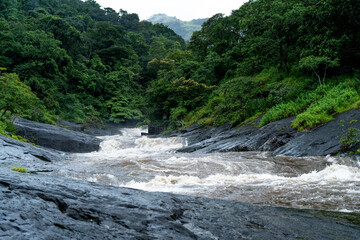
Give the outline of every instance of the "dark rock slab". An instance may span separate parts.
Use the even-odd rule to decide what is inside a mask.
[[[312,131],[308,131],[302,132],[295,138],[291,140],[283,146],[280,147],[274,151],[274,155],[280,155],[303,156],[323,156],[331,154],[335,154],[341,150],[340,137],[347,133],[348,129],[351,127],[360,129],[360,110],[352,109],[336,116],[334,121],[329,122],[320,126]],[[359,147],[357,145],[356,149]],[[340,126],[345,125],[342,127]]]
[[[341,149],[340,137],[347,133],[348,129],[351,127],[360,129],[360,110],[352,109],[336,116],[335,120],[322,125],[315,129],[308,131],[298,132],[291,127],[291,122],[295,119],[293,117],[277,121],[269,124],[261,128],[257,128],[255,124],[247,124],[237,128],[232,128],[227,125],[217,128],[210,128],[204,129],[194,125],[173,135],[188,138],[188,146],[178,150],[178,152],[189,152],[206,153],[217,152],[240,151],[271,151],[275,155],[284,155],[300,157],[301,156],[324,156],[338,153]],[[353,148],[354,152],[360,147],[360,143]]]
[[[20,163],[24,165],[31,166],[32,162],[37,162],[43,164],[46,162],[50,163],[55,162],[64,161],[64,153],[60,152],[37,147],[28,143],[19,142],[19,141],[0,135],[0,165],[4,167],[4,164],[9,164],[16,165],[16,163]]]
[[[84,132],[85,128],[82,124],[75,123],[63,120],[59,120],[56,124],[57,124],[57,126],[70,130],[74,131],[83,132]]]
[[[188,146],[178,150],[180,152],[198,152],[202,153],[236,151],[273,151],[281,146],[285,144],[297,135],[297,131],[291,127],[291,121],[295,118],[289,118],[271,123],[261,128],[258,128],[251,124],[244,125],[238,128],[233,128],[229,125],[225,125],[221,127],[205,129],[197,128],[192,131],[188,131],[180,136],[190,139]]]
[[[291,123],[294,118],[288,118],[282,120],[270,123],[263,127],[257,129],[251,133],[245,136],[247,137],[240,141],[234,142],[234,147],[228,147],[223,150],[227,151],[234,151],[232,150],[241,151],[273,151],[279,147],[283,145],[289,141],[297,135],[297,131],[291,127]]]
[[[74,131],[82,132],[93,136],[101,136],[116,135],[121,134],[121,128],[135,128],[139,122],[139,120],[126,120],[123,122],[118,123],[110,122],[104,122],[101,124],[95,124],[91,125],[87,124],[82,124],[70,122],[62,120],[57,121],[57,126]]]
[[[314,211],[302,211],[291,209],[277,208],[257,206],[235,202],[185,196],[163,193],[151,193],[137,190],[107,186],[46,175],[23,174],[0,168],[0,239],[205,239],[339,239],[357,239],[360,235],[360,227],[346,220],[346,214],[340,213],[330,216],[326,212]]]
[[[24,137],[28,139],[32,142],[36,144],[41,146],[58,150],[66,152],[74,152],[79,153],[95,151],[99,150],[99,145],[101,140],[89,135],[82,133],[70,130],[47,124],[39,123],[31,121],[21,118],[16,118],[14,122],[15,126],[18,130],[17,134]]]

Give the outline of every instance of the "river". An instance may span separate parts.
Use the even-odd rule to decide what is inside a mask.
[[[286,207],[304,209],[318,209],[347,212],[360,212],[360,163],[348,158],[328,157],[311,157],[297,158],[285,156],[273,156],[267,152],[236,152],[203,154],[189,153],[176,153],[176,149],[186,146],[186,139],[178,138],[149,138],[140,134],[144,129],[135,128],[133,129],[122,129],[122,135],[108,136],[102,137],[101,150],[97,152],[70,155],[69,160],[61,163],[61,168],[53,174],[62,176],[116,186],[133,188],[151,191],[169,192],[180,194],[223,199],[262,205]]]

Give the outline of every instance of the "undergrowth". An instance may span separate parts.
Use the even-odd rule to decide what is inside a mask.
[[[27,139],[20,136],[16,135],[17,130],[11,122],[3,118],[1,119],[0,120],[0,134],[5,136],[9,138],[11,138],[21,142],[29,143],[35,146],[37,146],[36,145],[32,143]]]
[[[201,107],[187,114],[184,119],[183,126],[187,126],[197,122],[202,126],[218,126],[227,123],[234,125],[246,124],[247,120],[252,119],[259,118],[260,120],[257,126],[262,127],[269,123],[289,117],[296,117],[292,123],[292,127],[300,131],[313,128],[334,119],[334,115],[360,106],[360,82],[359,78],[346,76],[328,79],[326,84],[322,85],[318,85],[313,79],[305,78],[301,76],[292,76],[284,78],[273,71],[265,71],[258,75],[253,77],[240,77],[232,79],[222,83],[213,93],[210,97],[206,105]],[[185,111],[180,113],[184,115]]]
[[[288,102],[279,104],[271,108],[262,118],[260,122],[260,126],[263,126],[271,122],[293,116],[297,118],[292,122],[292,127],[296,128],[299,132],[305,129],[309,129],[332,120],[334,115],[358,106],[360,103],[360,96],[356,84],[359,80],[356,78],[349,78],[340,83],[332,82],[326,85],[321,85],[312,91],[300,94],[296,99]]]

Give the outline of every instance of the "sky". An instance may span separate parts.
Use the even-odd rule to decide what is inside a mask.
[[[204,18],[208,18],[212,16],[217,13],[223,13],[228,16],[232,10],[237,9],[244,3],[249,0],[216,0],[218,1],[210,0],[95,0],[103,7],[108,7],[112,8],[117,12],[121,9],[125,10],[129,13],[137,13],[141,20],[145,20],[155,14],[162,13],[166,14],[169,16],[174,16],[184,21],[188,21],[193,19]]]

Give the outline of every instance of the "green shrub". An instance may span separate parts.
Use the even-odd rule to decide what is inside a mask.
[[[171,109],[170,113],[170,125],[174,128],[184,127],[185,123],[183,119],[187,113],[187,109],[181,106],[179,106],[179,107]]]
[[[260,126],[263,126],[269,123],[289,117],[298,115],[308,108],[311,104],[319,100],[329,91],[330,87],[323,85],[317,88],[313,91],[302,94],[295,99],[295,101],[291,101],[286,103],[279,104],[271,108],[263,117],[260,122]]]
[[[330,89],[324,97],[313,103],[302,113],[298,115],[296,119],[292,123],[292,127],[296,128],[300,131],[308,128],[312,128],[320,124],[333,120],[333,114],[340,113],[350,108],[355,102],[359,101],[360,97],[358,93],[355,89],[348,87],[344,84],[340,84]]]
[[[360,142],[360,129],[356,128],[350,127],[346,133],[342,136],[340,137],[341,149],[343,152],[351,150],[354,146]],[[359,152],[359,149],[356,151]]]

